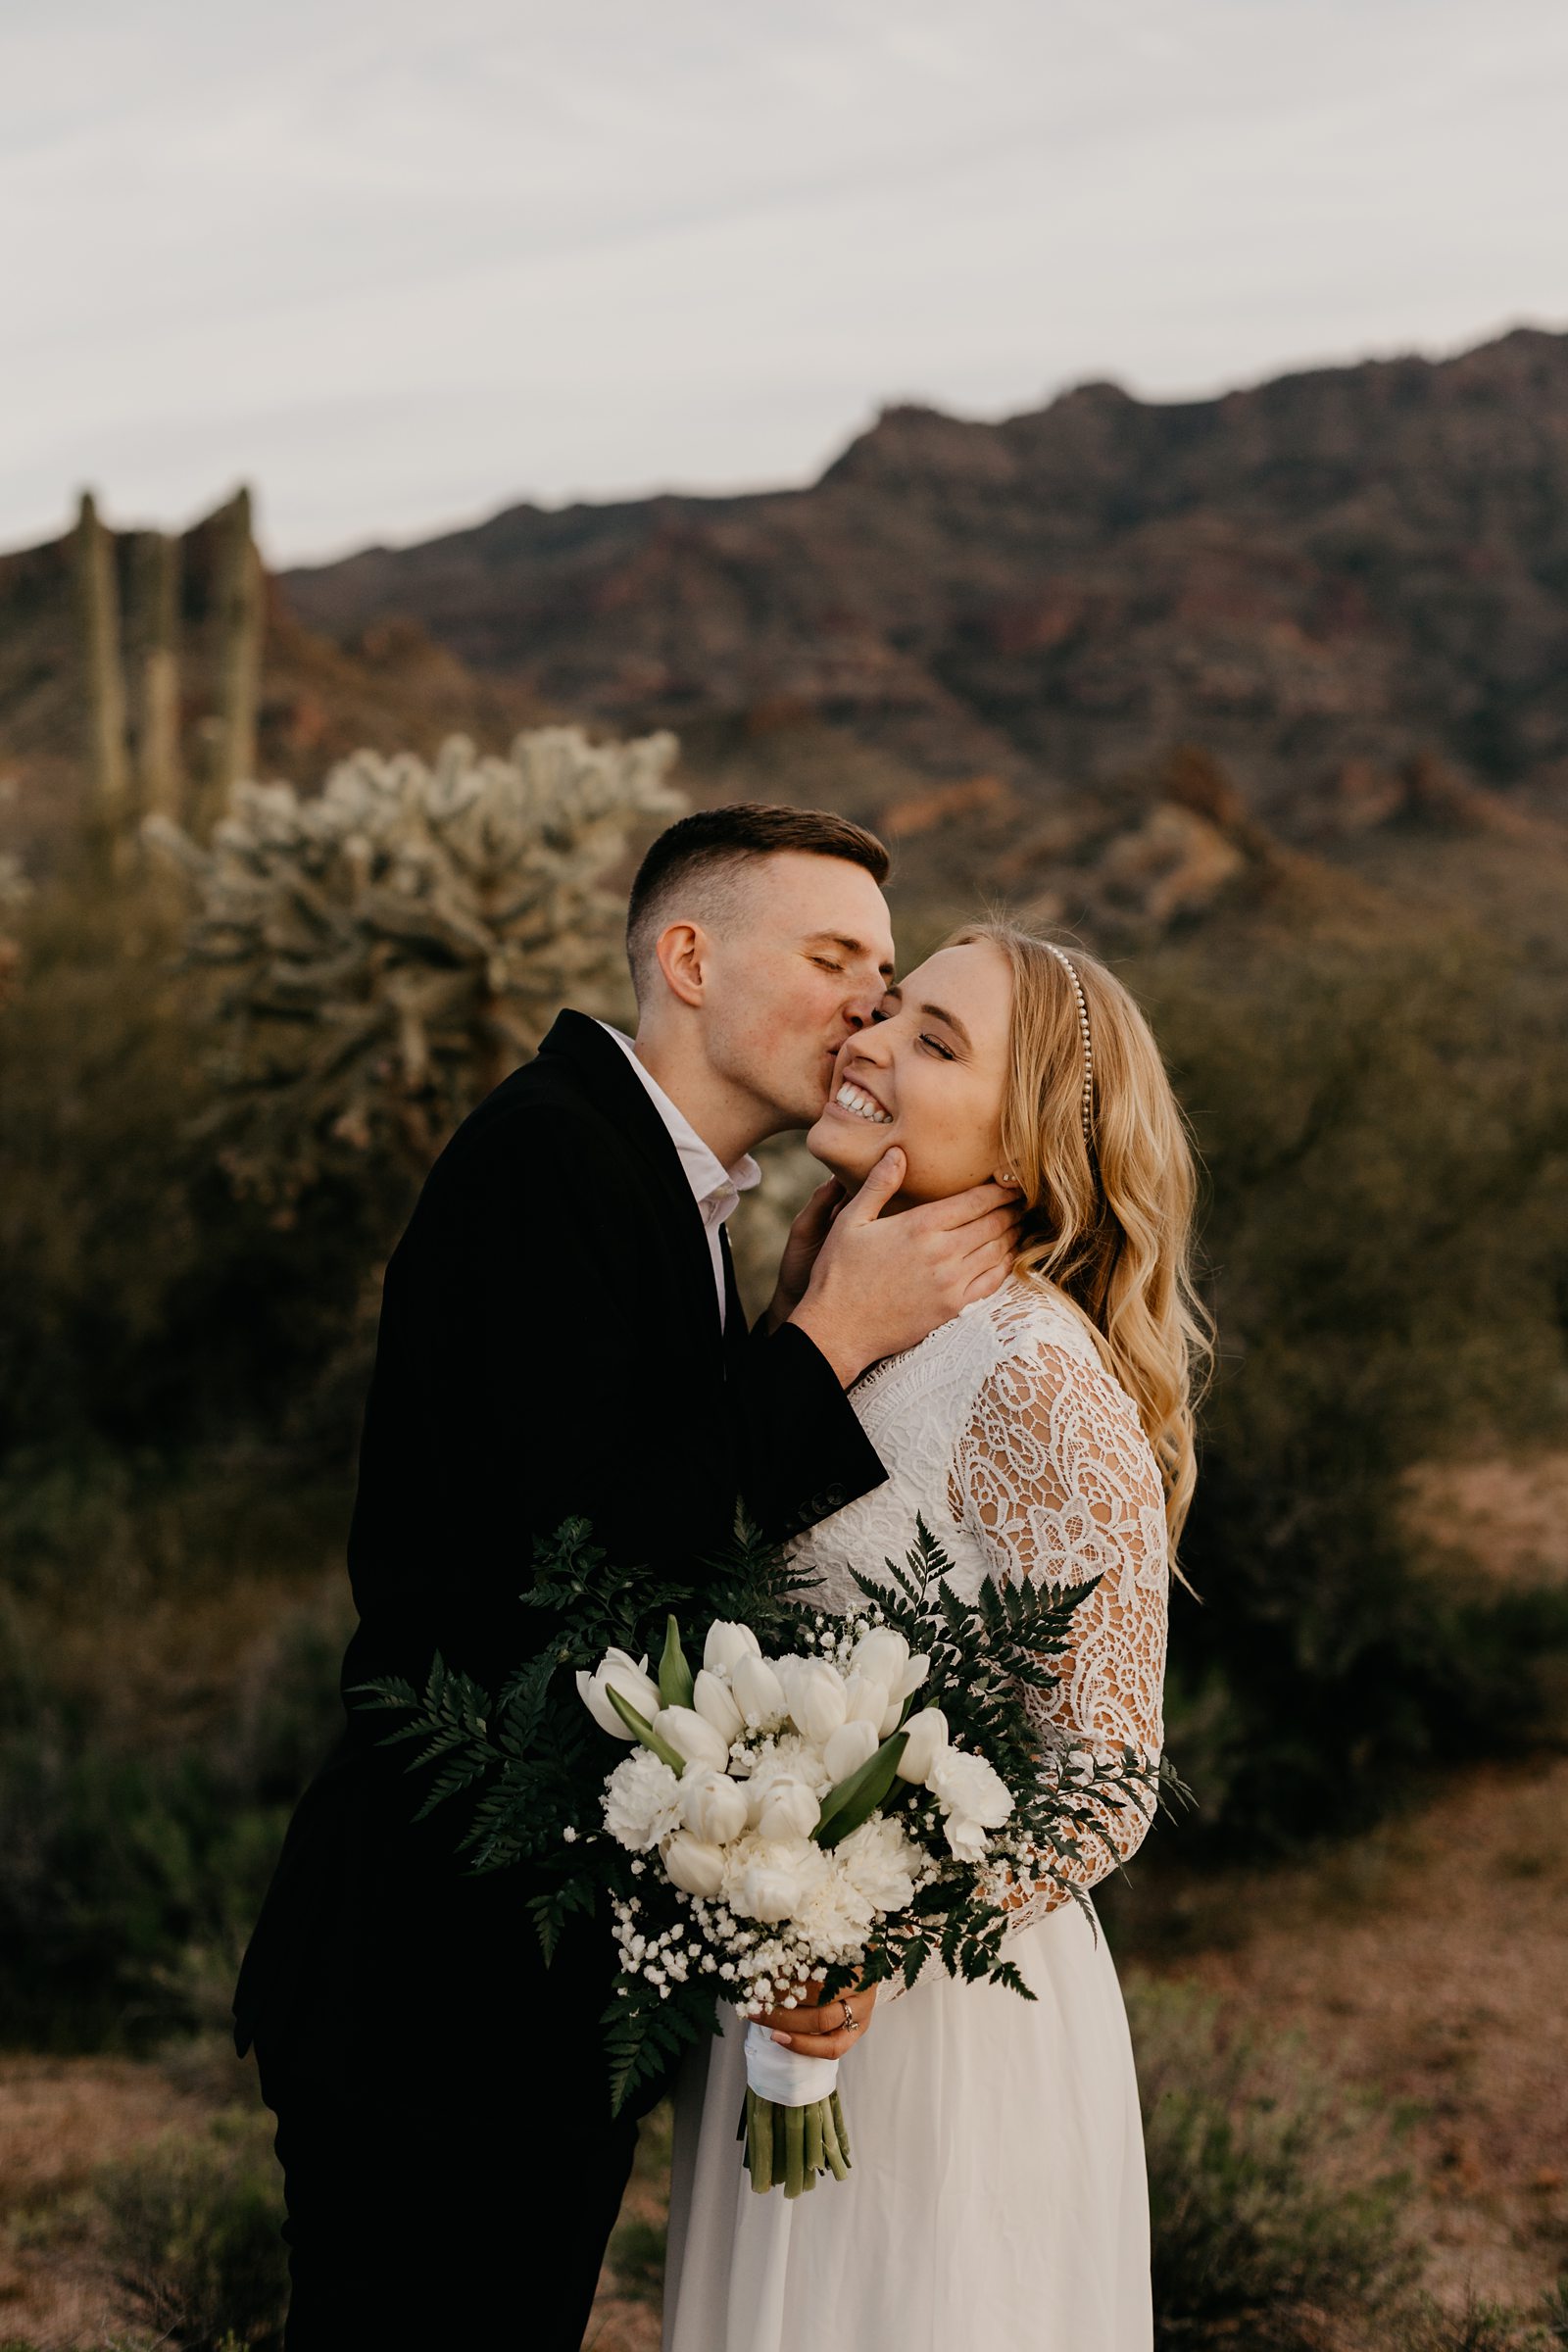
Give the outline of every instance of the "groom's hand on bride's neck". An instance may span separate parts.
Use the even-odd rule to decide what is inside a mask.
[[[879,1359],[911,1348],[966,1305],[993,1294],[1008,1276],[1020,1226],[1020,1196],[992,1182],[890,1217],[881,1214],[900,1190],[905,1174],[905,1155],[896,1146],[886,1152],[853,1199],[839,1208],[817,1250],[808,1290],[787,1318],[805,1331],[847,1386]]]

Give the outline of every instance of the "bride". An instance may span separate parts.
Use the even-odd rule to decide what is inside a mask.
[[[1187,1273],[1195,1178],[1183,1123],[1152,1037],[1123,987],[1097,962],[998,923],[967,927],[890,994],[880,1018],[841,1048],[831,1099],[808,1141],[849,1196],[895,1148],[906,1163],[893,1209],[952,1195],[992,1175],[1022,1190],[1028,1211],[1013,1274],[1003,1289],[862,1377],[851,1396],[888,1480],[812,1529],[792,1549],[833,1610],[859,1604],[850,1570],[904,1556],[921,1515],[955,1563],[953,1583],[970,1597],[987,1575],[1063,1585],[1099,1578],[1043,1715],[1085,1740],[1159,1754],[1169,1567],[1194,1482],[1192,1376],[1204,1343]],[[1075,1901],[1019,1885],[1007,1949],[1036,1998],[928,1971],[907,1993],[889,1985],[765,2019],[777,2039],[815,2057],[852,2052],[841,2073],[855,2154],[851,2180],[797,2201],[753,2193],[740,2158],[744,2017],[727,2010],[722,2035],[690,2059],[677,2091],[664,2352],[1147,2352],[1152,2342],[1148,2197],[1136,2080],[1120,1987],[1104,1939]],[[1104,1827],[1124,1859],[1146,1825],[1107,1807]],[[1097,1849],[1073,1873],[1087,1890],[1115,1864]]]

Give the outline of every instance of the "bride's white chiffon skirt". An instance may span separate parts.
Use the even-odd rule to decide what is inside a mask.
[[[826,2178],[798,2201],[751,2191],[736,2135],[745,2087],[741,2019],[728,2009],[723,2036],[690,2055],[677,2091],[664,2352],[1150,2352],[1152,2338],[1147,2180],[1134,2066],[1121,1991],[1104,1939],[1071,1904],[1019,1933],[1006,1947],[1037,1998],[1028,2003],[1007,1989],[937,1979],[879,2008],[866,2040],[844,2058],[839,2075],[855,2166],[846,2183]]]

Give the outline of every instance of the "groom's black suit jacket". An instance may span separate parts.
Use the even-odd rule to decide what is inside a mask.
[[[564,1011],[533,1061],[514,1073],[462,1125],[432,1170],[387,1271],[347,1558],[360,1621],[343,1663],[347,1730],[300,1802],[243,1968],[235,2003],[239,2042],[274,2055],[358,2041],[468,2077],[482,2064],[488,2093],[538,2074],[540,2033],[554,2036],[581,2090],[610,1966],[603,1927],[585,1925],[546,1974],[523,1906],[530,1886],[521,1871],[472,1879],[454,1858],[451,1807],[412,1824],[421,1786],[402,1772],[407,1749],[377,1747],[392,1720],[346,1697],[352,1686],[390,1673],[421,1685],[434,1650],[492,1689],[545,1638],[544,1620],[520,1604],[535,1539],[579,1514],[616,1561],[677,1564],[714,1552],[729,1539],[738,1495],[768,1534],[786,1537],[880,1482],[884,1473],[828,1363],[800,1330],[748,1334],[724,1251],[729,1302],[722,1334],[707,1237],[674,1145],[621,1048],[592,1020]]]

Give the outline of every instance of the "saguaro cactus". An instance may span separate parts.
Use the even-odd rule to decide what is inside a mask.
[[[557,726],[518,735],[507,760],[479,757],[466,737],[449,738],[431,767],[416,756],[361,752],[332,771],[320,798],[301,798],[290,785],[240,783],[207,849],[156,816],[145,833],[186,865],[200,896],[189,938],[191,959],[227,974],[216,1010],[220,1094],[211,1119],[232,1176],[261,1195],[285,1203],[327,1171],[357,1164],[365,1181],[427,1162],[466,1110],[534,1049],[563,1001],[608,1012],[625,982],[619,948],[624,906],[600,886],[641,817],[678,812],[685,803],[663,780],[678,748],[669,734],[596,747],[580,729]]]
[[[161,532],[148,532],[141,541],[138,597],[142,642],[141,688],[138,740],[138,778],[143,811],[177,820],[180,815],[182,791],[179,733],[179,604],[181,550],[179,538]]]
[[[252,534],[252,504],[249,489],[241,488],[222,515],[218,586],[219,654],[217,725],[214,731],[212,770],[205,813],[211,824],[224,816],[235,785],[254,779],[256,762],[256,725],[260,686],[264,600],[262,572]]]
[[[129,781],[124,686],[122,665],[120,611],[113,537],[100,520],[92,493],[81,493],[74,548],[77,600],[84,676],[87,746],[94,822],[110,845],[122,838],[127,809]]]

